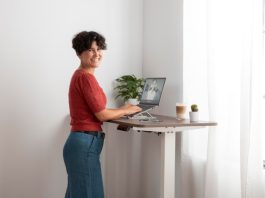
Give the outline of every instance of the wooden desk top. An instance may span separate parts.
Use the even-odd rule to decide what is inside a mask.
[[[150,127],[176,127],[195,126],[215,126],[218,124],[215,122],[205,121],[191,122],[187,119],[183,120],[178,120],[174,117],[161,115],[152,115],[155,117],[160,121],[152,121],[154,120],[145,121],[132,119],[122,118],[115,120],[107,121],[113,123],[114,123],[125,126],[132,127],[143,127],[141,128]]]

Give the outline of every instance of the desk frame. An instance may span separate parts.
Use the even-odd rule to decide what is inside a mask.
[[[145,122],[141,122],[138,120],[130,120],[122,119],[110,121],[110,122],[126,126],[130,128],[135,131],[142,132],[156,132],[161,135],[161,144],[162,148],[161,155],[161,173],[162,183],[160,191],[160,198],[175,198],[175,167],[176,161],[175,157],[176,141],[176,133],[188,130],[200,129],[209,126],[214,126],[218,124],[214,122],[205,122],[201,121],[197,122],[191,122],[188,120],[178,121],[173,117],[157,115],[154,115],[155,117],[166,122],[156,123],[151,121]]]
[[[204,128],[204,126],[192,126],[188,127],[134,127],[131,129],[140,132],[156,132],[161,133],[161,149],[162,147],[161,154],[161,168],[160,173],[162,181],[162,183],[160,191],[160,197],[163,198],[175,198],[175,169],[176,161],[175,156],[176,134],[177,132],[181,132],[187,130],[191,130]]]

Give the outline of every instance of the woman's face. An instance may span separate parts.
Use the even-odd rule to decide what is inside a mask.
[[[99,48],[95,41],[93,41],[90,49],[87,50],[82,52],[78,57],[80,58],[81,64],[81,65],[85,67],[94,68],[98,67],[101,62],[102,58],[103,50]]]

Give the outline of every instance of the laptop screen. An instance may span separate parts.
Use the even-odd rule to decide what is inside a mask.
[[[145,84],[143,90],[140,101],[140,104],[155,105],[159,105],[160,100],[164,86],[166,78],[146,78],[145,80]]]

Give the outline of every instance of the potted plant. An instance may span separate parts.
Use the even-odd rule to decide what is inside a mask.
[[[199,120],[199,116],[198,107],[196,104],[192,104],[191,107],[191,112],[189,112],[190,120],[192,122],[197,122]]]
[[[118,85],[113,89],[116,89],[118,92],[118,96],[117,94],[116,98],[121,97],[124,101],[129,103],[135,105],[139,103],[139,98],[142,92],[142,91],[144,84],[144,79],[142,78],[138,78],[134,75],[124,75],[116,79],[116,82],[118,82]]]

